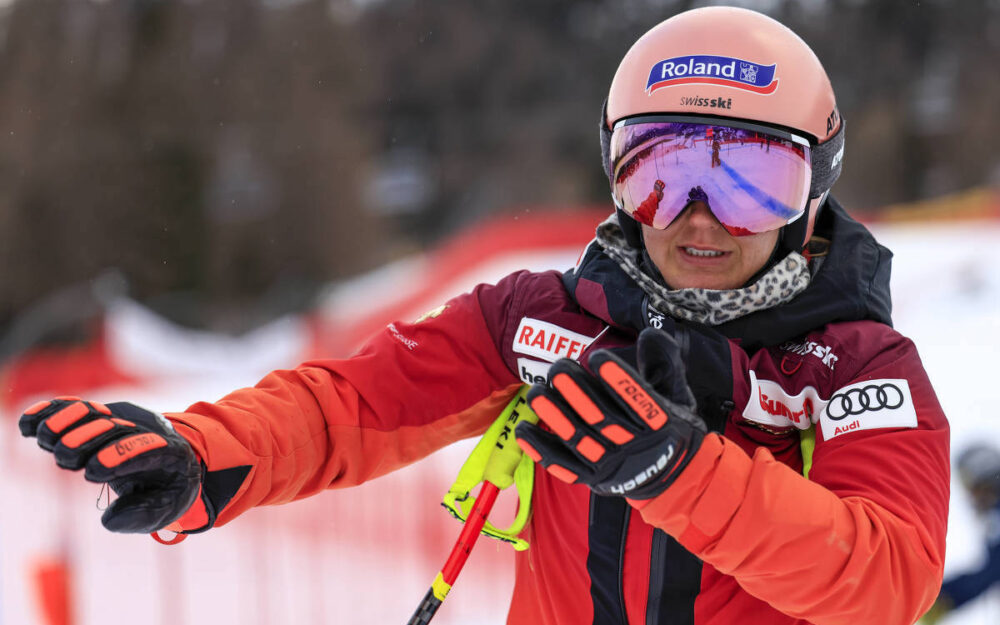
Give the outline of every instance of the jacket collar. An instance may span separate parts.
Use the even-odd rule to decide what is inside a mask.
[[[889,285],[892,253],[876,241],[867,228],[849,216],[834,198],[829,197],[817,220],[816,233],[831,241],[828,254],[812,260],[811,267],[814,274],[808,288],[792,300],[777,307],[752,313],[714,328],[729,338],[740,340],[744,348],[751,350],[778,344],[801,336],[828,323],[849,321],[872,320],[891,325],[891,299]],[[637,331],[649,326],[658,327],[663,315],[651,307],[646,293],[592,240],[577,267],[563,274],[563,282],[570,295],[589,313],[612,325]]]

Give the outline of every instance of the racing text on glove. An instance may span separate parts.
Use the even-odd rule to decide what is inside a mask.
[[[590,374],[577,362],[567,359],[558,360],[551,368],[547,385],[534,385],[528,395],[528,403],[552,432],[547,432],[530,424],[520,424],[516,431],[520,444],[527,453],[557,477],[569,483],[584,482],[597,494],[626,496],[632,499],[651,499],[665,490],[683,469],[698,448],[706,432],[705,422],[695,413],[695,401],[685,378],[685,369],[677,342],[668,333],[646,328],[637,341],[637,371],[608,350],[597,350],[589,358]]]
[[[87,481],[108,483],[118,496],[103,513],[102,522],[107,529],[118,532],[145,533],[159,530],[177,519],[189,509],[199,494],[202,475],[201,464],[190,446],[164,417],[129,403],[122,402],[105,405],[72,397],[64,397],[32,405],[20,418],[19,424],[22,435],[36,437],[40,447],[53,453],[59,467],[72,470],[83,469]]]

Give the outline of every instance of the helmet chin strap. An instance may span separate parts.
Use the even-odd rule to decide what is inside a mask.
[[[623,210],[616,208],[619,225],[623,232],[627,243],[631,246],[637,249],[645,249],[641,225]]]
[[[808,200],[806,212],[794,222],[780,229],[778,241],[778,247],[786,254],[790,252],[801,252],[808,243],[806,239],[810,222],[814,223],[825,204],[829,191],[820,192],[818,198],[812,198]],[[813,199],[818,200],[812,209]],[[811,214],[815,210],[815,215]]]
[[[743,288],[750,286],[756,282],[776,264],[785,258],[790,251],[782,251],[781,241],[782,237],[780,233],[768,259],[756,273],[751,276],[743,286]]]

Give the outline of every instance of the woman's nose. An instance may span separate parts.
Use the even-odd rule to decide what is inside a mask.
[[[688,223],[693,226],[708,227],[720,227],[721,224],[711,211],[708,204],[706,202],[698,200],[690,203],[686,209]]]

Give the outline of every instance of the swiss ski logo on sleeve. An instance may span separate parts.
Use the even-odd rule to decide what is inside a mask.
[[[837,390],[831,397],[821,415],[820,420],[824,439],[829,440],[839,435],[857,431],[881,428],[912,428],[917,426],[917,417],[908,383],[906,379],[875,379],[856,383]]]
[[[532,318],[526,317],[521,320],[515,335],[512,350],[516,352],[532,356],[550,362],[554,362],[561,358],[577,359],[595,338],[574,332],[551,323]]]

